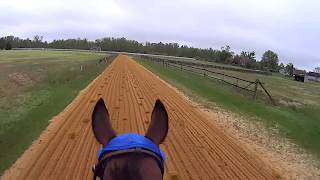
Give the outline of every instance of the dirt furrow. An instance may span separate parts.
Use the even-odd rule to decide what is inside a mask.
[[[204,169],[208,169],[205,167],[209,167],[207,168],[212,170],[210,171],[214,173],[210,173],[206,172],[201,174],[209,174],[216,175],[214,172],[217,169],[213,169],[211,165],[209,164],[206,165],[206,161],[202,162],[201,161],[203,154],[201,154],[201,149],[203,148],[198,148],[202,146],[201,139],[199,143],[199,137],[194,135],[195,134],[193,133],[198,131],[194,131],[194,129],[199,129],[196,126],[193,130],[188,133],[184,133],[186,132],[186,126],[181,133],[180,131],[178,135],[183,136],[183,139],[187,141],[184,144],[188,146],[181,147],[182,150],[178,150],[179,154],[180,153],[185,149],[189,149],[194,152],[191,154],[195,154],[195,158],[196,158],[202,163],[194,165],[196,166],[196,167],[200,167],[201,170],[199,170],[199,168],[195,170],[199,172]],[[173,127],[180,126],[179,119],[184,119],[189,117],[184,117],[183,114],[187,114],[188,110],[184,110],[186,111],[177,113],[173,110],[172,115],[177,115],[171,118],[175,119],[174,120],[173,123],[175,123]],[[172,98],[167,98],[168,104],[173,105],[171,106],[179,107],[179,106],[183,109],[179,103],[175,104],[177,100]],[[177,131],[178,132],[180,128],[178,129],[174,129],[173,132]],[[185,156],[188,156],[189,153],[185,153]],[[190,162],[194,162],[194,160],[189,160]],[[148,89],[156,89],[154,88],[148,87],[150,88]],[[212,178],[216,178],[215,176]],[[233,178],[231,177],[229,176],[229,178]],[[224,177],[225,179],[225,176],[221,176]],[[167,96],[170,97],[172,96]]]
[[[172,147],[173,145],[171,144],[174,144],[174,148],[171,149],[171,150],[175,157],[179,157],[178,158],[180,162],[181,160],[184,167],[181,168],[186,172],[180,174],[188,174],[188,176],[183,178],[184,179],[200,179],[197,175],[199,174],[195,172],[201,171],[200,169],[200,165],[197,163],[193,163],[191,162],[196,162],[198,161],[187,160],[191,157],[188,156],[188,152],[185,152],[186,148],[187,150],[190,148],[186,147],[182,147],[180,142],[181,140],[178,135],[178,138],[175,138],[175,130],[171,131],[173,132],[168,137],[168,138],[165,142],[165,144],[167,144]],[[136,81],[140,84],[137,85],[141,91],[138,93],[139,95],[144,94],[143,100],[145,101],[144,105],[147,105],[143,107],[149,106],[152,106],[155,100],[154,96],[155,97],[160,97],[153,92],[154,88],[149,86],[148,85],[148,81]],[[149,115],[145,115],[148,120],[150,117],[150,112]],[[169,117],[169,118],[173,119],[170,115],[173,115],[169,113]],[[170,158],[168,158],[168,162],[170,162]],[[169,126],[173,128],[175,126]],[[171,125],[172,121],[170,121]],[[172,171],[170,168],[168,169]],[[146,126],[145,129],[147,128]]]

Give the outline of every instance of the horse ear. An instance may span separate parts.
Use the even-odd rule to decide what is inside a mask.
[[[151,116],[151,121],[145,136],[146,137],[150,139],[156,144],[158,144],[158,145],[162,143],[166,137],[168,132],[168,115],[164,105],[163,104],[159,99],[157,99]]]
[[[111,125],[108,111],[102,98],[100,98],[96,104],[93,111],[92,116],[92,127],[94,135],[98,142],[100,142],[100,144],[105,145],[114,137],[116,136],[116,134]]]

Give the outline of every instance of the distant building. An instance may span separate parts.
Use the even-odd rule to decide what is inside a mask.
[[[300,70],[294,69],[293,74],[295,80],[297,81],[304,82],[305,78],[305,76],[306,72],[304,70]]]
[[[315,68],[314,72],[319,73],[320,73],[320,67],[316,67],[318,68]]]
[[[320,82],[320,73],[314,72],[308,72],[307,74],[306,72],[305,78],[305,82],[313,82],[311,81],[316,82]]]

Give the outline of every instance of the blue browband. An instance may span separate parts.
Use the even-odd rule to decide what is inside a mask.
[[[160,149],[158,145],[154,144],[151,140],[141,135],[133,133],[127,133],[115,137],[98,152],[98,160],[99,160],[109,153],[118,151],[136,149],[141,149],[149,151],[159,157],[160,161],[161,168],[164,168],[165,156],[164,152]]]

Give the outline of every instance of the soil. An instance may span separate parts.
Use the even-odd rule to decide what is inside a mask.
[[[316,157],[299,147],[288,139],[281,136],[277,129],[267,129],[265,125],[256,121],[251,121],[245,118],[226,111],[216,107],[214,109],[200,106],[202,112],[210,117],[211,117],[213,123],[226,131],[234,137],[239,142],[255,153],[260,155],[259,157],[269,164],[281,174],[286,179],[320,179],[320,167]]]
[[[19,73],[15,73],[9,74],[9,80],[13,82],[17,85],[20,86],[31,86],[33,83],[32,79],[25,73],[21,72],[17,72]]]

